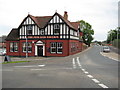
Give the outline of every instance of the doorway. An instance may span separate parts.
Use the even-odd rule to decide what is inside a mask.
[[[38,53],[37,55],[39,56],[43,56],[43,46],[38,46],[37,50],[38,48],[37,52],[38,50]]]

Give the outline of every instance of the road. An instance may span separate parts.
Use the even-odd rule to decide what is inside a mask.
[[[49,59],[37,61],[23,63],[9,64],[3,64],[2,73],[2,87],[5,88],[118,88],[118,63],[120,63],[116,61],[103,56],[100,54],[101,50],[101,46],[96,46],[92,47],[87,50],[77,54],[66,57],[50,57]]]

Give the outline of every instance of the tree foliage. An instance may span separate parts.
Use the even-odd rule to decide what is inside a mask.
[[[83,20],[81,20],[80,23],[80,29],[83,33],[83,36],[82,37],[83,41],[86,45],[90,46],[91,43],[93,39],[94,39],[92,35],[94,35],[94,30],[93,30],[91,25]]]
[[[120,39],[120,27],[117,28],[113,30],[110,30],[108,33],[107,39],[107,43],[109,43],[116,39]]]

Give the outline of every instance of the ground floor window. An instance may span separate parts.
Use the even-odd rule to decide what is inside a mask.
[[[61,42],[51,42],[51,51],[50,49],[51,53],[58,53],[58,54],[62,53],[63,45],[63,43]]]
[[[71,42],[71,52],[75,52],[76,50],[76,43],[75,42]]]
[[[23,48],[22,51],[25,52],[31,53],[32,51],[32,42],[27,42],[29,43],[23,42],[23,46],[22,44]]]
[[[10,45],[10,52],[18,52],[18,43],[16,42],[11,42]]]

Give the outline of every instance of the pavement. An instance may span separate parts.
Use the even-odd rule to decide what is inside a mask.
[[[110,52],[102,52],[101,50],[100,54],[111,59],[115,60],[120,62],[120,54],[118,53],[118,49],[114,47],[110,47]]]

